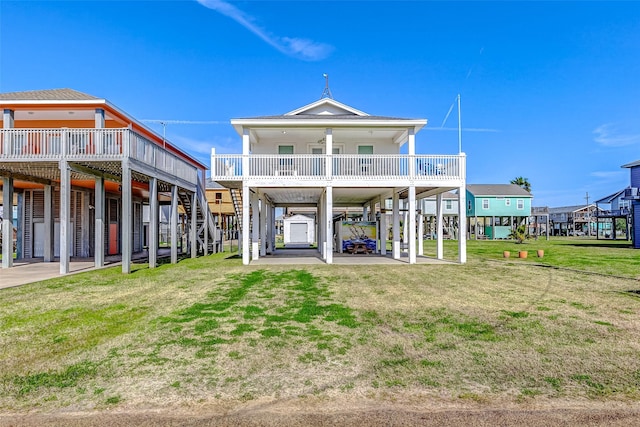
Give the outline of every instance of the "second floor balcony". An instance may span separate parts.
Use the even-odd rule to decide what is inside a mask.
[[[274,180],[309,183],[315,180],[351,181],[378,180],[400,181],[404,180],[427,181],[450,181],[463,180],[465,175],[465,155],[372,155],[338,154],[333,155],[319,154],[284,155],[261,155],[217,155],[212,158],[211,177],[213,181]]]
[[[127,159],[131,159],[149,168],[175,176],[191,184],[196,184],[198,179],[198,168],[177,154],[140,134],[126,128],[99,128],[51,128],[49,129],[0,129],[0,160],[7,168],[9,164],[48,163],[66,160],[83,164],[90,164],[94,169],[113,172],[113,163]]]

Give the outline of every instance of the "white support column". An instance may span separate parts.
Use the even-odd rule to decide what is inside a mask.
[[[70,270],[70,255],[71,227],[70,223],[71,209],[70,203],[71,195],[71,187],[70,170],[66,160],[59,161],[60,177],[60,209],[59,213],[60,229],[59,241],[60,251],[59,261],[60,269],[60,274],[67,274]]]
[[[416,192],[415,185],[409,185],[408,194],[409,203],[408,210],[408,223],[409,224],[405,223],[405,228],[409,227],[408,228],[408,239],[409,261],[410,264],[414,264],[417,262],[416,249],[416,202],[415,198],[416,196]]]
[[[149,205],[149,209],[150,213],[148,229],[149,235],[148,239],[149,263],[149,268],[153,268],[157,267],[158,242],[159,238],[158,236],[159,228],[159,212],[158,189],[158,183],[157,178],[151,177],[149,188],[150,186]]]
[[[387,219],[388,215],[384,210],[385,206],[384,205],[384,201],[385,200],[381,201],[380,222],[380,233],[379,237],[380,241],[380,254],[386,256],[387,252],[387,240],[388,236],[387,227]]]
[[[89,193],[85,192],[78,192],[77,196],[81,197],[81,232],[80,230],[81,236],[81,244],[79,256],[86,258],[90,257],[90,217],[89,213],[90,207],[90,197]]]
[[[2,229],[2,269],[13,267],[13,193],[14,195],[13,187],[14,185],[13,178],[9,177],[3,177],[3,206]]]
[[[132,254],[132,189],[131,184],[132,182],[131,169],[127,159],[122,162],[122,174],[121,193],[122,203],[121,226],[121,245],[122,267],[122,272],[127,274],[131,272]]]
[[[273,216],[273,209],[271,204],[267,203],[265,207],[265,221],[264,225],[266,230],[265,235],[266,244],[265,251],[265,255],[269,255],[272,254],[273,226],[274,221]]]
[[[259,197],[257,193],[251,193],[251,197],[250,201],[252,210],[251,213],[251,259],[255,260],[259,259],[259,230],[260,226],[259,217]]]
[[[417,216],[418,222],[418,237],[417,235],[418,243],[418,256],[423,256],[424,254],[424,215],[421,211]]]
[[[464,185],[458,188],[459,197],[458,210],[458,228],[459,226],[458,235],[458,242],[459,252],[458,261],[463,264],[466,263],[467,258],[466,249],[467,232],[466,228],[467,224],[466,209],[466,189]]]
[[[394,187],[392,200],[393,202],[392,207],[393,211],[392,224],[392,255],[393,259],[400,259],[400,229],[399,206],[399,196],[397,191]]]
[[[271,253],[275,254],[276,252],[276,235],[277,233],[275,221],[276,221],[276,210],[275,206],[271,206],[271,213],[270,228],[272,229],[271,238]]]
[[[197,217],[198,209],[200,208],[196,191],[191,194],[191,201],[192,211],[190,225],[190,246],[191,258],[197,258],[197,230],[198,226],[197,221]],[[207,217],[209,214],[208,212],[204,214],[205,220],[203,221],[207,222]]]
[[[326,165],[325,169],[326,171],[326,175],[329,180],[333,175],[333,142],[332,129],[330,128],[325,129]]]
[[[326,239],[327,243],[326,248],[326,264],[333,264],[334,239],[333,220],[333,189],[331,186],[327,186],[326,189],[326,210],[325,208],[326,218],[325,222],[326,226]]]
[[[103,177],[95,177],[94,204],[94,217],[95,223],[94,230],[94,267],[99,268],[104,266],[104,255],[105,251],[104,246],[105,220],[105,186]]]
[[[436,194],[436,232],[437,240],[436,259],[443,259],[443,211],[442,206],[443,198],[442,193]]]
[[[179,214],[178,209],[178,189],[177,185],[172,185],[171,188],[170,228],[171,240],[171,263],[173,264],[177,263],[178,259],[178,218]]]
[[[242,255],[243,265],[248,265],[250,262],[250,236],[249,232],[250,210],[250,201],[251,193],[249,187],[243,182],[242,207],[242,239],[241,249]]]
[[[264,195],[260,195],[260,213],[259,217],[260,229],[260,251],[259,256],[266,256],[267,238],[267,215],[268,207]]]
[[[318,250],[321,256],[321,259],[326,260],[325,254],[326,252],[326,237],[325,239],[326,228],[325,223],[326,225],[325,217],[326,219],[325,202],[326,193],[322,193],[318,201],[317,208],[318,237],[317,235],[318,245]]]
[[[45,185],[44,188],[44,262],[53,262],[54,258],[54,227],[55,229],[53,210],[53,185]]]
[[[415,146],[415,128],[412,127],[408,129],[408,144],[409,166],[409,177],[413,178],[416,174]]]
[[[250,129],[243,127],[242,144],[243,149],[242,166],[242,175],[245,182],[249,175],[249,156],[251,151],[250,136]]]

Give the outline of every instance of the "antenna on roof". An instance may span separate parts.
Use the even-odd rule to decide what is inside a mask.
[[[320,99],[327,98],[333,99],[333,97],[329,87],[329,78],[328,74],[324,73],[323,76],[325,79],[325,87],[322,94]]]

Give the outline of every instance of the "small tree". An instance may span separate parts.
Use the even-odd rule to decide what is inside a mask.
[[[509,182],[512,184],[518,185],[528,192],[531,192],[531,185],[527,178],[525,178],[521,176],[519,176]]]
[[[522,224],[515,229],[511,231],[508,237],[513,239],[516,240],[516,243],[521,244],[524,240],[528,238],[527,230],[525,224]]]

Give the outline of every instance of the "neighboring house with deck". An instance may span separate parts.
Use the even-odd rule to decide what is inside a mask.
[[[630,206],[631,211],[630,213],[632,228],[631,234],[633,242],[633,247],[640,250],[640,160],[623,165],[622,167],[630,169],[630,187],[626,189],[624,199],[630,201],[631,205]]]
[[[631,190],[631,186],[623,189],[595,201],[596,208],[594,212],[596,219],[596,229],[600,231],[597,238],[609,238],[616,240],[623,232],[626,239],[630,239],[631,210],[632,200],[626,196]],[[619,220],[625,224],[619,224]]]
[[[242,255],[244,264],[269,254],[275,247],[275,207],[312,207],[316,209],[318,228],[316,238],[320,255],[326,263],[333,264],[333,254],[341,247],[336,227],[341,226],[333,209],[345,207],[363,209],[363,219],[376,223],[376,230],[386,230],[386,215],[376,215],[385,210],[387,200],[391,199],[392,256],[398,260],[401,256],[400,200],[406,201],[408,229],[408,263],[415,263],[417,255],[417,200],[434,195],[440,200],[445,192],[458,189],[464,202],[466,158],[464,154],[421,154],[425,151],[437,152],[439,148],[416,143],[416,135],[428,122],[424,119],[414,119],[374,116],[329,98],[324,98],[282,115],[232,119],[231,123],[242,140],[242,152],[237,154],[212,154],[211,178],[230,190],[239,202],[240,226],[242,230]],[[442,220],[437,226],[438,258],[442,258]],[[459,262],[466,262],[466,241],[459,239]],[[386,255],[386,245],[380,241],[374,253]]]
[[[553,235],[558,236],[566,236],[595,234],[596,212],[597,207],[595,204],[579,205],[548,208],[551,230]]]
[[[179,240],[186,238],[190,243],[184,247],[194,256],[201,252],[206,253],[213,236],[214,227],[205,198],[205,165],[183,151],[105,99],[68,89],[0,93],[2,128],[0,132],[0,183],[2,190],[3,222],[2,268],[13,266],[13,250],[10,246],[14,206],[17,207],[17,259],[42,259],[47,263],[59,259],[61,275],[69,272],[69,264],[72,257],[93,258],[96,267],[104,266],[105,256],[116,255],[121,257],[123,272],[130,273],[132,254],[143,251],[147,242],[150,267],[156,267],[160,205],[170,205],[171,261],[177,262]],[[178,225],[179,208],[186,215],[189,232],[181,236]],[[143,225],[143,209],[149,205],[148,226]]]
[[[470,234],[474,235],[476,239],[506,239],[514,228],[526,222],[531,213],[533,195],[516,184],[469,184],[466,188],[466,213],[469,223],[468,227]]]

